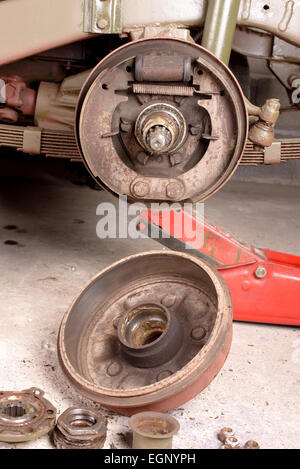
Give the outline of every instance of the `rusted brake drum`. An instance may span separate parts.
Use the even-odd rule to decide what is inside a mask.
[[[82,89],[77,109],[76,126],[77,142],[85,164],[99,184],[116,195],[126,195],[130,201],[160,201],[195,202],[204,200],[220,189],[232,175],[239,164],[247,138],[248,120],[243,95],[238,83],[228,68],[207,50],[194,43],[170,38],[152,38],[132,42],[112,52],[95,68]]]
[[[185,254],[161,251],[155,251],[125,258],[104,270],[85,287],[63,319],[59,334],[59,355],[64,370],[71,381],[82,394],[108,408],[129,416],[140,411],[167,411],[191,399],[205,388],[213,379],[222,367],[230,348],[232,333],[232,305],[228,288],[217,271],[204,261]]]

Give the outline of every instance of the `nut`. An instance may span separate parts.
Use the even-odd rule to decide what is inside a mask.
[[[220,431],[218,435],[218,440],[224,443],[225,443],[226,439],[230,437],[234,437],[235,435],[233,429],[229,427],[223,427]]]
[[[182,185],[176,182],[172,182],[168,184],[166,190],[167,197],[171,199],[179,199],[183,196],[184,192]]]
[[[104,416],[99,412],[94,409],[71,407],[64,412],[58,419],[56,426],[53,433],[53,438],[55,445],[58,449],[101,449],[105,443],[106,437],[106,421]]]
[[[133,185],[132,190],[133,194],[137,196],[138,197],[142,197],[146,196],[149,192],[150,188],[148,182],[144,181],[138,181]]]
[[[239,440],[234,436],[230,436],[226,438],[225,443],[226,445],[230,445],[232,449],[236,449],[240,448]]]
[[[250,440],[246,442],[244,446],[244,449],[260,449],[260,448],[259,444],[255,441],[254,440]]]
[[[255,275],[258,279],[262,279],[267,275],[267,271],[265,267],[263,266],[258,266],[255,271]]]

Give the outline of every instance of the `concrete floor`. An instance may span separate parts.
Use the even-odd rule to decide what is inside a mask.
[[[0,381],[2,390],[21,389],[37,386],[46,391],[46,396],[61,412],[71,405],[86,405],[99,406],[84,399],[69,384],[59,367],[56,351],[56,339],[62,316],[83,286],[93,275],[112,262],[130,254],[160,248],[154,240],[101,240],[96,237],[95,230],[97,221],[96,208],[99,202],[112,199],[108,194],[57,180],[21,181],[2,179],[0,189],[0,263],[2,283],[0,293]],[[249,439],[256,439],[263,448],[300,448],[300,328],[290,327],[235,323],[232,349],[222,371],[203,393],[180,408],[170,412],[180,421],[181,430],[174,440],[174,448],[218,448],[217,431],[224,426],[231,426],[243,442]],[[299,187],[291,187],[230,182],[225,188],[205,204],[206,216],[244,240],[260,246],[286,251],[300,255],[300,191]],[[108,437],[105,447],[127,448],[127,418],[104,411],[108,418]],[[18,445],[0,444],[0,448],[51,448],[50,439],[46,436],[36,441]],[[7,225],[15,225],[15,229],[8,230]],[[4,244],[15,240],[18,244]]]

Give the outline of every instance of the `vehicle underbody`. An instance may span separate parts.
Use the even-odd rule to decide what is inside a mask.
[[[293,1],[227,1],[223,2],[187,1],[165,1],[162,8],[158,1],[69,1],[5,0],[0,3],[1,18],[6,19],[1,33],[5,42],[0,61],[1,97],[0,120],[0,146],[14,148],[25,153],[84,162],[97,184],[115,194],[126,194],[130,200],[157,201],[202,201],[220,189],[239,165],[277,164],[300,158],[300,140],[298,131],[300,120],[300,37],[297,26],[300,15],[300,7]],[[248,115],[251,127],[248,133]],[[36,14],[25,15],[28,10]]]

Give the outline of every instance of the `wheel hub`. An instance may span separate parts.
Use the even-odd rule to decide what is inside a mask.
[[[135,135],[137,140],[142,147],[151,154],[159,155],[167,152],[171,153],[177,150],[182,144],[186,135],[186,124],[185,119],[181,112],[172,105],[164,103],[157,103],[146,107],[139,115],[135,124]]]
[[[176,407],[198,394],[217,374],[224,362],[230,347],[232,323],[232,306],[227,286],[217,271],[203,261],[184,254],[168,252],[151,252],[126,258],[109,267],[94,278],[80,295],[64,318],[59,332],[59,353],[64,370],[80,391],[89,398],[123,414],[132,414],[143,409],[161,411]]]

